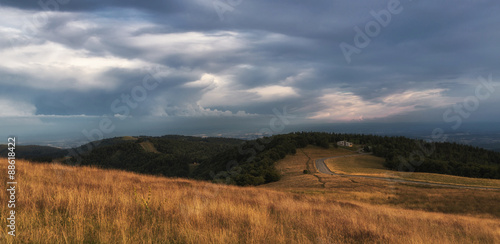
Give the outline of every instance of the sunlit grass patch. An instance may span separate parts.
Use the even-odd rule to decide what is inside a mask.
[[[359,180],[356,184],[347,179],[335,180],[343,177],[330,177],[324,189],[311,187],[290,192],[293,188],[281,190],[251,187],[239,187],[213,184],[206,182],[143,175],[115,170],[105,170],[88,167],[72,167],[49,164],[34,164],[19,160],[18,164],[19,204],[16,208],[19,235],[13,239],[5,234],[5,228],[0,238],[0,243],[317,243],[321,240],[325,243],[398,243],[402,241],[412,243],[500,243],[500,221],[488,215],[481,216],[473,212],[477,203],[484,203],[485,197],[480,191],[475,195],[469,212],[475,216],[435,213],[404,208],[419,208],[423,203],[431,207],[451,209],[440,198],[455,197],[454,201],[463,197],[457,190],[450,195],[444,195],[442,190],[427,191],[398,186],[406,191],[412,189],[405,198],[396,191],[390,194],[384,190],[391,189],[376,181]],[[389,196],[392,205],[373,204],[369,201],[380,201]],[[7,204],[0,204],[0,218],[6,219]],[[0,191],[0,200],[5,201],[8,197],[6,191]],[[432,196],[422,197],[424,193],[437,194],[435,202],[430,200]],[[346,190],[357,184],[356,195]],[[6,164],[0,164],[0,171],[6,171]],[[1,174],[0,180],[6,182],[6,174]],[[302,174],[301,176],[316,177],[312,174]],[[497,203],[494,197],[490,197],[491,201]]]
[[[334,172],[342,174],[357,175],[367,175],[391,178],[412,180],[436,183],[453,184],[457,185],[472,186],[497,187],[500,188],[500,180],[494,179],[473,178],[431,173],[411,172],[401,172],[389,170],[383,166],[385,159],[369,155],[359,155],[361,156],[336,158],[325,160],[327,167]]]

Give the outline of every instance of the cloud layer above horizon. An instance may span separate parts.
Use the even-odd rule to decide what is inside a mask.
[[[160,134],[171,133],[167,128],[185,128],[185,133],[197,134],[216,123],[222,133],[226,127],[235,130],[248,125],[240,121],[254,121],[264,124],[278,111],[286,107],[299,124],[362,121],[442,121],[445,109],[478,94],[479,76],[497,81],[500,33],[498,29],[500,5],[493,1],[401,1],[391,0],[363,2],[343,1],[268,1],[260,0],[222,1],[94,1],[54,0],[21,2],[10,0],[2,0],[0,11],[0,88],[0,122],[5,125],[0,134],[14,134],[28,131],[33,134],[91,130],[104,117],[114,119],[118,134],[129,131]],[[500,100],[499,87],[489,91],[488,99],[479,99],[478,112],[469,118],[478,121],[499,121],[500,113],[496,105]],[[138,130],[142,125],[149,130]]]

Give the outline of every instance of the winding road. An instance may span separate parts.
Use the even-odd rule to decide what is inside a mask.
[[[388,178],[372,176],[360,175],[356,175],[338,174],[330,170],[326,165],[324,161],[328,159],[341,158],[359,156],[364,155],[368,155],[371,153],[361,153],[359,154],[347,155],[341,156],[337,156],[319,159],[315,159],[315,165],[318,171],[325,174],[338,176],[345,177],[357,177],[361,178],[374,179],[383,180],[401,183],[405,183],[425,185],[432,186],[445,187],[452,188],[471,189],[494,190],[500,190],[500,188],[489,187],[469,186],[465,186],[446,184],[425,182],[399,179]]]

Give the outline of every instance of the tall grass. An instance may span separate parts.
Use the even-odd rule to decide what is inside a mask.
[[[500,243],[500,220],[420,211],[371,205],[366,203],[344,201],[330,197],[282,192],[262,188],[226,186],[182,179],[173,179],[142,175],[114,170],[102,170],[88,167],[74,168],[60,165],[40,164],[17,161],[19,189],[17,196],[19,201],[16,207],[18,236],[9,237],[4,223],[1,232],[0,243],[326,243]],[[5,223],[7,211],[7,191],[0,191],[0,202],[1,218]],[[0,173],[0,182],[6,182],[6,173]],[[6,163],[1,163],[0,172],[6,172]]]
[[[313,169],[314,174],[305,174],[301,172],[308,167],[308,163],[314,159],[335,156],[347,150],[341,149],[324,149],[312,146],[299,150],[296,155],[289,155],[284,159],[277,162],[276,166],[283,175],[280,181],[260,186],[259,187],[295,193],[314,195],[321,195],[327,198],[369,203],[370,204],[383,205],[401,208],[446,213],[451,213],[500,219],[500,191],[494,190],[461,189],[442,187],[434,187],[422,185],[400,183],[382,180],[366,179],[355,177],[341,177],[318,173]],[[467,184],[474,185],[482,180],[494,183],[500,180],[476,179],[445,175],[438,175],[442,180],[451,177],[458,180],[458,178],[468,179],[471,181],[460,181],[463,186]],[[354,168],[360,165],[350,159],[369,157],[373,156],[346,157],[344,164],[354,163],[350,167]],[[371,160],[362,166],[373,167]],[[413,173],[424,175],[435,175],[427,173]]]
[[[432,173],[414,172],[399,172],[386,169],[383,165],[386,159],[382,158],[369,155],[361,155],[355,157],[337,158],[326,160],[325,162],[329,169],[337,173],[355,175],[369,175],[387,178],[394,178],[412,180],[428,182],[450,184],[457,185],[476,186],[500,188],[500,179],[473,178],[450,175]]]

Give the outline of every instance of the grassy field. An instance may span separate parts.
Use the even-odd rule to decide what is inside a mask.
[[[495,187],[500,188],[500,180],[494,179],[471,178],[448,175],[428,173],[423,173],[417,172],[409,173],[393,171],[385,169],[383,165],[385,159],[369,155],[363,155],[352,157],[330,159],[325,161],[329,169],[337,173],[355,175],[367,175],[376,176],[399,179],[403,179],[428,182],[451,184],[457,185],[478,186]]]
[[[128,141],[136,141],[137,139],[137,138],[130,136],[126,136],[122,137],[123,140]]]
[[[307,168],[307,162],[315,159],[341,155],[347,152],[343,149],[330,149],[326,150],[318,147],[309,147],[297,151],[297,155],[289,156],[277,163],[277,167],[282,169],[282,180],[259,187],[301,194],[318,195],[359,202],[401,208],[446,213],[480,216],[491,218],[500,218],[500,191],[490,190],[459,189],[451,188],[433,187],[411,184],[404,184],[383,180],[367,179],[356,177],[346,177],[332,176],[320,173],[304,174],[303,170]],[[373,160],[364,163],[365,166],[380,162],[380,159],[368,155],[364,156],[348,157],[341,159],[350,159],[368,157]],[[381,169],[365,168],[367,174],[376,172]]]
[[[17,160],[17,178],[18,184],[16,212],[17,237],[7,236],[6,223],[1,232],[0,243],[323,243],[500,243],[500,213],[498,205],[500,194],[492,191],[456,191],[452,189],[429,189],[403,185],[390,186],[387,182],[358,179],[352,181],[348,178],[302,173],[311,158],[346,152],[309,147],[279,162],[284,175],[283,181],[259,187],[236,187],[183,179],[176,179],[148,176],[115,170],[104,170],[88,167],[71,167],[52,164],[35,164]],[[7,204],[0,204],[1,216],[5,223],[8,210]],[[0,191],[0,201],[6,203],[8,195],[6,191]],[[462,205],[451,206],[446,200],[458,202],[463,201]],[[2,161],[0,172],[7,172],[6,162]],[[0,175],[1,182],[7,182],[6,173]]]
[[[160,153],[151,142],[147,141],[145,141],[140,143],[139,143],[143,149],[147,152]]]

